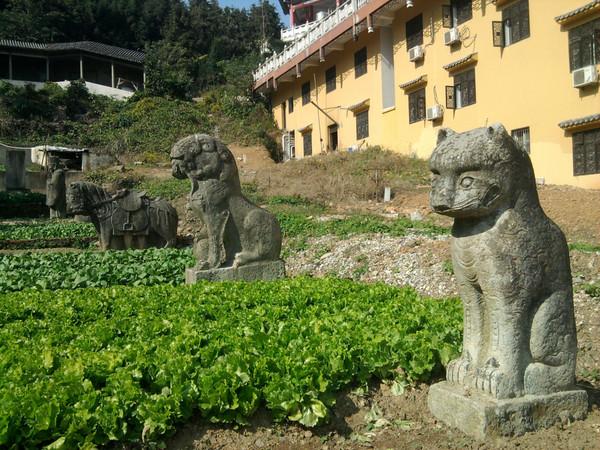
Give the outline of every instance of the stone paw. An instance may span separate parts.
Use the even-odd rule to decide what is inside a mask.
[[[474,384],[476,388],[495,397],[497,397],[498,390],[501,385],[505,375],[497,367],[489,366],[484,366],[476,369],[475,373]]]
[[[465,377],[471,367],[471,360],[467,355],[456,359],[449,362],[446,371],[446,377],[447,381],[455,383],[463,383]]]

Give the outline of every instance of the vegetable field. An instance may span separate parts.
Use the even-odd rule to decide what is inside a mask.
[[[195,262],[190,249],[147,249],[138,250],[95,252],[90,251],[61,253],[26,253],[11,255],[0,255],[0,292],[19,291],[25,289],[70,289],[96,287],[104,287],[116,285],[143,286],[162,284],[178,285],[184,282],[184,268],[193,266]]]
[[[242,423],[261,405],[270,410],[276,420],[290,419],[311,427],[325,420],[336,392],[345,385],[372,377],[391,377],[399,366],[410,380],[426,380],[457,353],[460,344],[461,316],[458,301],[420,298],[411,288],[398,289],[381,284],[367,285],[346,280],[297,278],[276,282],[199,284],[194,286],[114,287],[102,289],[15,292],[0,296],[0,446],[34,448],[49,445],[54,449],[92,448],[114,442],[157,443],[177,425],[198,412],[205,420]]]
[[[74,238],[84,238],[96,236],[96,232],[92,223],[84,223],[61,220],[55,221],[34,221],[22,223],[14,223],[4,224],[0,223],[0,240],[22,240],[45,239]]]

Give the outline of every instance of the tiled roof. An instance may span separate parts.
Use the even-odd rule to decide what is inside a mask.
[[[145,53],[133,50],[118,47],[91,41],[85,41],[66,43],[56,43],[48,44],[10,40],[0,40],[0,47],[15,49],[36,50],[48,52],[75,51],[85,52],[135,63],[142,64],[145,58]]]
[[[595,114],[579,118],[566,120],[559,123],[559,128],[566,129],[575,127],[589,123],[600,121],[600,113]]]
[[[465,57],[455,61],[443,66],[443,68],[447,70],[451,70],[468,62],[477,60],[476,59],[477,53],[471,53],[471,54]]]
[[[421,75],[421,76],[417,78],[401,84],[398,86],[402,89],[406,89],[411,87],[417,85],[421,84],[427,81],[427,75]]]
[[[351,105],[346,108],[347,109],[354,112],[359,110],[365,108],[369,107],[370,103],[370,99],[365,99],[355,104]]]
[[[600,0],[593,0],[587,4],[561,15],[555,17],[555,20],[560,23],[574,16],[576,16],[587,11],[595,8],[600,6]]]

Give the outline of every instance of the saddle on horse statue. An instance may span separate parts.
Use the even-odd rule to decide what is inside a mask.
[[[117,193],[113,198],[115,207],[111,217],[111,222],[114,235],[147,235],[149,232],[149,218],[148,213],[149,199],[144,191],[132,191],[125,189]]]

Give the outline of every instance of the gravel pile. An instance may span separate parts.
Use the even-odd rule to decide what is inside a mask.
[[[449,237],[443,236],[430,238],[418,235],[410,235],[403,237],[396,237],[372,234],[362,234],[343,239],[335,236],[326,236],[308,239],[306,249],[293,254],[286,258],[286,270],[290,276],[309,275],[320,277],[329,275],[371,282],[378,281],[397,286],[411,286],[424,295],[436,297],[445,297],[457,295],[454,278],[452,274],[449,250]]]

